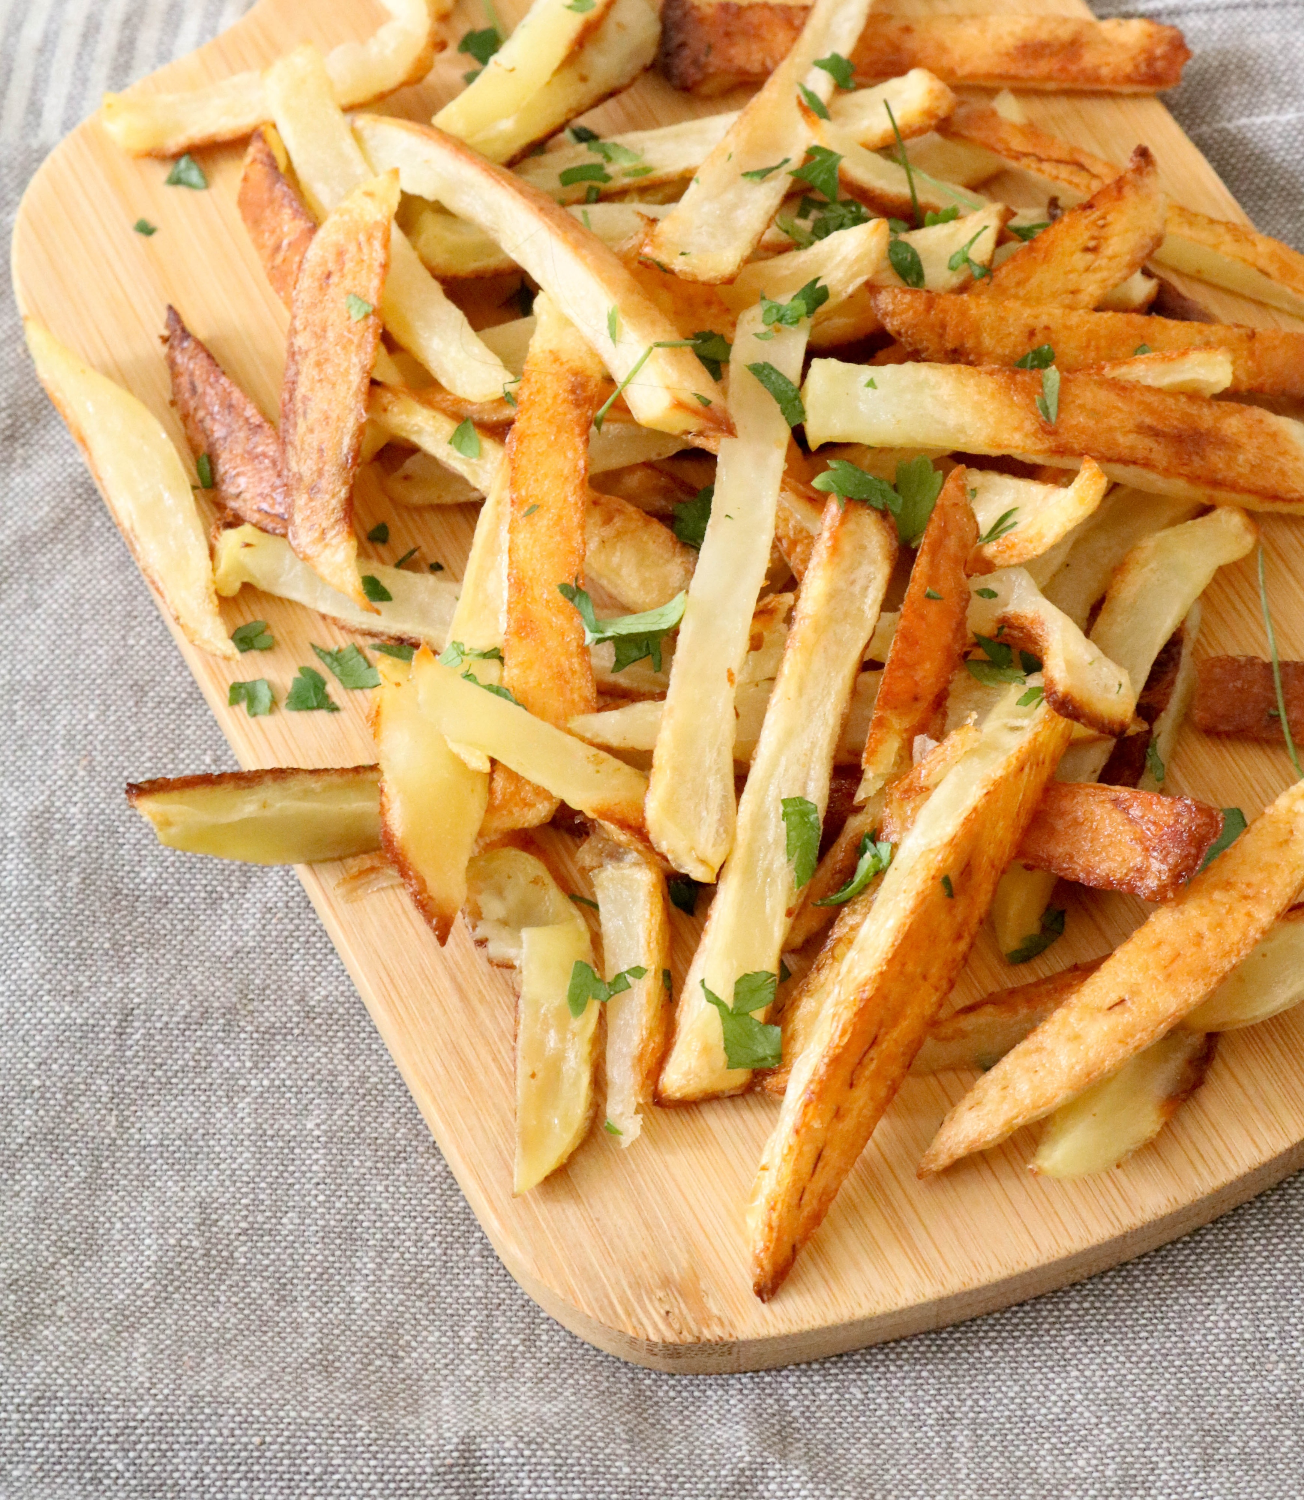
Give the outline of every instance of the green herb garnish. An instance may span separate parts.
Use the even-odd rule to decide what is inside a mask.
[[[1220,834],[1209,847],[1199,869],[1204,870],[1214,859],[1228,848],[1244,832],[1248,825],[1243,811],[1238,807],[1222,808],[1223,824]]]
[[[808,147],[807,156],[802,165],[790,171],[788,175],[809,185],[831,202],[836,201],[838,196],[838,169],[842,158],[840,154],[822,146],[813,145]]]
[[[876,830],[863,836],[859,848],[855,870],[849,882],[833,894],[812,904],[819,906],[830,906],[846,904],[860,894],[874,878],[886,871],[891,862],[893,847],[888,841],[878,841]]]
[[[824,121],[829,121],[830,117],[827,107],[817,94],[800,82],[797,86],[800,95],[808,108],[820,119]]]
[[[1052,366],[1042,371],[1042,394],[1036,399],[1036,407],[1039,413],[1048,424],[1054,426],[1057,420],[1060,388],[1060,372]]]
[[[243,702],[250,717],[265,716],[272,711],[275,701],[269,682],[264,678],[253,680],[234,682],[229,685],[228,696],[228,706],[236,706]],[[287,698],[287,707],[291,706]]]
[[[1289,725],[1276,638],[1267,597],[1264,553],[1261,543],[1258,550],[1258,579],[1262,611],[1269,648],[1278,712],[1289,757],[1298,777],[1304,779],[1304,775]]]
[[[647,970],[641,966],[633,966],[616,974],[609,982],[600,979],[593,968],[586,962],[577,960],[573,966],[567,993],[568,1007],[572,1016],[576,1018],[582,1016],[592,999],[604,1004],[614,996],[631,989],[631,981],[645,977]]]
[[[244,653],[253,650],[263,651],[272,649],[275,643],[266,621],[254,620],[237,627],[230,637],[239,652]]]
[[[1039,932],[1026,937],[1016,949],[1004,956],[1012,966],[1026,963],[1046,950],[1065,932],[1065,910],[1050,908],[1042,915]]]
[[[1031,350],[1015,363],[1015,367],[1032,370],[1042,370],[1053,364],[1055,357],[1055,352],[1052,346],[1048,344],[1043,344]]]
[[[199,165],[190,154],[186,153],[175,161],[165,181],[166,185],[182,186],[195,190],[205,190],[208,186],[208,181],[205,174]]]
[[[976,545],[983,546],[992,543],[1017,528],[1018,522],[1014,519],[1018,513],[1018,507],[1014,507],[1000,515],[988,530],[977,539]],[[988,593],[982,597],[995,597],[995,593]]]
[[[366,533],[368,542],[383,544],[389,541],[389,525],[385,522],[379,522]]]
[[[133,226],[133,230],[137,233],[145,237],[152,237],[157,231],[157,227],[142,217],[137,220]]]
[[[320,710],[339,713],[339,707],[330,699],[325,678],[317,670],[304,666],[299,668],[298,675],[292,682],[285,701],[285,708],[290,711],[309,711]]]
[[[650,658],[656,671],[662,670],[662,641],[665,634],[680,623],[686,603],[687,593],[683,590],[663,606],[637,614],[598,620],[595,615],[591,598],[586,591],[572,584],[564,583],[558,586],[560,593],[576,608],[584,625],[586,646],[612,642],[616,648],[612,671],[617,672],[645,658]]]
[[[672,905],[690,917],[695,915],[697,896],[700,888],[698,883],[689,876],[677,875],[669,878],[667,882],[667,891]]]
[[[698,491],[692,499],[678,504],[671,522],[674,534],[680,541],[696,550],[701,548],[710,516],[714,493],[714,484],[709,484]]]
[[[345,688],[359,690],[377,688],[380,684],[380,674],[354,643],[333,651],[311,644],[316,655]]]
[[[374,304],[351,292],[346,295],[346,305],[351,321],[358,322],[374,312]]]
[[[805,410],[798,387],[785,375],[769,362],[757,362],[746,365],[747,369],[775,400],[784,419],[791,428],[805,421]]]
[[[365,597],[371,602],[376,603],[391,602],[393,597],[389,590],[373,575],[362,575],[360,580]]]
[[[781,799],[781,815],[786,829],[786,856],[793,869],[794,889],[801,890],[808,884],[816,869],[821,832],[821,818],[817,805],[805,797],[788,797]]]
[[[832,76],[838,88],[847,91],[854,89],[854,68],[849,59],[833,51],[828,57],[815,60],[814,66],[820,68]]]
[[[792,158],[786,157],[772,166],[754,169],[740,174],[744,179],[759,183],[764,181],[774,173],[787,165]]]
[[[777,975],[766,971],[757,971],[742,976],[735,982],[733,1004],[729,1006],[709,989],[703,979],[702,988],[706,999],[720,1013],[725,1054],[728,1067],[749,1069],[777,1067],[781,1060],[781,1029],[758,1021],[750,1012],[767,1007],[773,1003],[777,987]]]

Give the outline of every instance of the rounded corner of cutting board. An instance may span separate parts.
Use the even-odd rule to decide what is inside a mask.
[[[1152,1147],[1090,1191],[1072,1184],[1032,1190],[1017,1154],[977,1166],[949,1186],[922,1190],[912,1183],[926,1116],[909,1108],[872,1147],[786,1287],[763,1308],[744,1285],[741,1237],[731,1208],[738,1162],[721,1172],[721,1152],[742,1142],[744,1158],[766,1125],[761,1106],[740,1106],[726,1127],[715,1115],[666,1124],[630,1182],[631,1163],[577,1158],[554,1195],[525,1205],[502,1199],[502,1122],[485,1122],[484,1086],[451,1096],[460,1080],[430,1054],[430,1026],[464,1026],[464,1045],[485,1055],[484,1019],[458,1015],[457,1002],[479,986],[469,955],[432,955],[428,930],[396,903],[343,906],[316,874],[300,875],[418,1105],[508,1272],[543,1311],[585,1342],[622,1361],[671,1374],[731,1373],[807,1362],[976,1317],[1093,1275],[1199,1227],[1304,1167],[1304,1082],[1294,1061],[1304,1043],[1304,1016],[1264,1042],[1228,1040],[1228,1078],[1210,1081],[1179,1119],[1168,1148]],[[17,305],[80,343],[90,339],[108,364],[146,353],[159,298],[175,294],[177,240],[165,237],[114,262],[96,242],[97,211],[86,173],[108,168],[104,209],[139,211],[130,192],[162,180],[119,156],[93,115],[52,150],[29,183],[15,217],[10,264]],[[300,41],[305,24],[361,34],[374,20],[375,0],[339,0],[307,22],[297,0],[260,0],[234,27],[150,80],[171,87],[257,65]],[[1162,132],[1172,158],[1199,180],[1201,205],[1216,212],[1226,192],[1157,101],[1058,101],[1055,108],[1090,121],[1097,137]],[[238,302],[249,359],[271,353],[272,326],[233,263],[212,293]],[[183,655],[213,703],[227,701],[221,670],[180,640]],[[232,247],[243,233],[233,206],[214,194],[204,210]],[[272,753],[237,720],[222,727],[246,764]],[[131,367],[157,406],[167,398],[155,343],[147,366]],[[1249,1113],[1232,1105],[1247,1076],[1263,1083]],[[196,221],[198,204],[167,199],[168,212]],[[316,763],[342,763],[338,744],[321,742]],[[1055,1212],[1042,1212],[1038,1195],[1053,1191]],[[285,754],[305,754],[298,738]]]

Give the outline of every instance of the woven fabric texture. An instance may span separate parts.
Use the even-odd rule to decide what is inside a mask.
[[[540,1313],[507,1277],[471,1216],[294,877],[162,852],[122,802],[124,781],[233,765],[69,439],[30,375],[11,298],[2,307],[0,682],[11,731],[4,808],[0,1000],[0,1496],[518,1497],[960,1497],[1296,1497],[1304,1491],[1304,1180],[1293,1181],[1190,1238],[1089,1283],[978,1322],[808,1367],[739,1377],[674,1378],[627,1367],[583,1345]],[[1304,8],[1298,3],[1184,3],[1149,10],[1183,27],[1196,54],[1172,107],[1262,228],[1304,248]],[[13,0],[0,6],[0,201],[8,223],[38,160],[99,98],[200,42],[243,12],[240,0]]]

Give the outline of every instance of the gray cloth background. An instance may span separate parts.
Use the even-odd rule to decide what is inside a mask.
[[[7,721],[0,988],[0,1496],[59,1496],[858,1497],[1294,1497],[1304,1492],[1303,1181],[1297,1179],[1186,1240],[1084,1285],[969,1325],[789,1371],[721,1378],[668,1377],[625,1366],[577,1341],[536,1309],[503,1271],[461,1197],[292,873],[223,866],[162,851],[122,803],[124,781],[234,765],[66,434],[34,384],[9,297],[3,301],[0,594]],[[7,222],[38,160],[100,96],[188,50],[242,13],[242,0],[12,0],[0,5],[0,193]],[[1196,54],[1173,108],[1262,228],[1304,248],[1300,3],[1162,4],[1149,12],[1183,27]]]

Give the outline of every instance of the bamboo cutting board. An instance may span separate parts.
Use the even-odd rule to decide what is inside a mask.
[[[1031,1131],[927,1184],[916,1181],[913,1167],[943,1114],[968,1086],[962,1075],[908,1081],[777,1300],[763,1307],[750,1294],[742,1232],[745,1197],[777,1104],[760,1095],[649,1115],[642,1138],[627,1152],[598,1130],[563,1172],[521,1200],[511,1197],[513,999],[507,980],[481,963],[460,925],[442,952],[399,888],[345,904],[335,892],[341,866],[302,868],[304,885],[469,1202],[511,1274],[545,1310],[582,1338],[628,1361],[677,1372],[721,1372],[796,1363],[967,1318],[1069,1283],[1160,1245],[1244,1201],[1304,1164],[1304,1013],[1225,1036],[1207,1082],[1156,1143],[1110,1174],[1064,1185],[1030,1176]],[[184,453],[158,341],[168,301],[266,412],[277,411],[286,315],[267,285],[235,210],[241,145],[198,153],[211,183],[207,193],[164,186],[168,164],[121,155],[92,119],[63,141],[28,188],[12,240],[17,301],[94,366],[129,387],[161,417]],[[243,767],[352,765],[374,759],[361,694],[330,685],[344,712],[250,717],[225,703],[231,679],[266,674],[281,701],[299,664],[315,664],[308,642],[335,647],[347,637],[306,610],[248,591],[224,605],[229,629],[253,617],[270,621],[277,646],[251,666],[216,663],[173,635]],[[1156,100],[1026,95],[1030,115],[1052,131],[1118,162],[1140,141],[1154,149],[1167,189],[1190,208],[1241,219],[1230,193]],[[298,0],[262,0],[233,30],[150,81],[173,90],[265,64],[304,39],[328,46],[372,31],[381,15],[370,0],[307,7]],[[1139,902],[1069,894],[1067,934],[1046,957],[1013,972],[984,931],[954,997],[959,1002],[1113,948],[1142,916]],[[1275,747],[1217,744],[1189,730],[1170,770],[1169,788],[1254,814],[1291,779],[1285,755]],[[362,552],[390,562],[415,544],[459,578],[473,526],[473,510],[405,511],[386,503],[361,510],[361,529],[388,520],[391,542]],[[1274,518],[1264,523],[1269,582],[1283,655],[1304,656],[1304,525]],[[1201,652],[1264,652],[1252,558],[1221,574],[1207,596]],[[696,104],[651,75],[591,117],[604,134],[733,107],[729,99]],[[385,103],[385,110],[425,121],[458,87],[467,59],[447,51],[428,80]],[[1192,284],[1188,289],[1226,319],[1275,326],[1291,321],[1260,306]],[[543,835],[544,850],[569,891],[592,894],[560,834]],[[676,913],[675,979],[691,957],[696,925]],[[1086,14],[1077,0],[1024,0],[1003,9]],[[486,24],[475,0],[463,0],[448,35]],[[140,765],[138,775],[183,774],[191,767]],[[151,239],[131,231],[140,216],[160,227]],[[933,9],[990,9],[944,0]],[[509,21],[526,6],[506,0]]]

